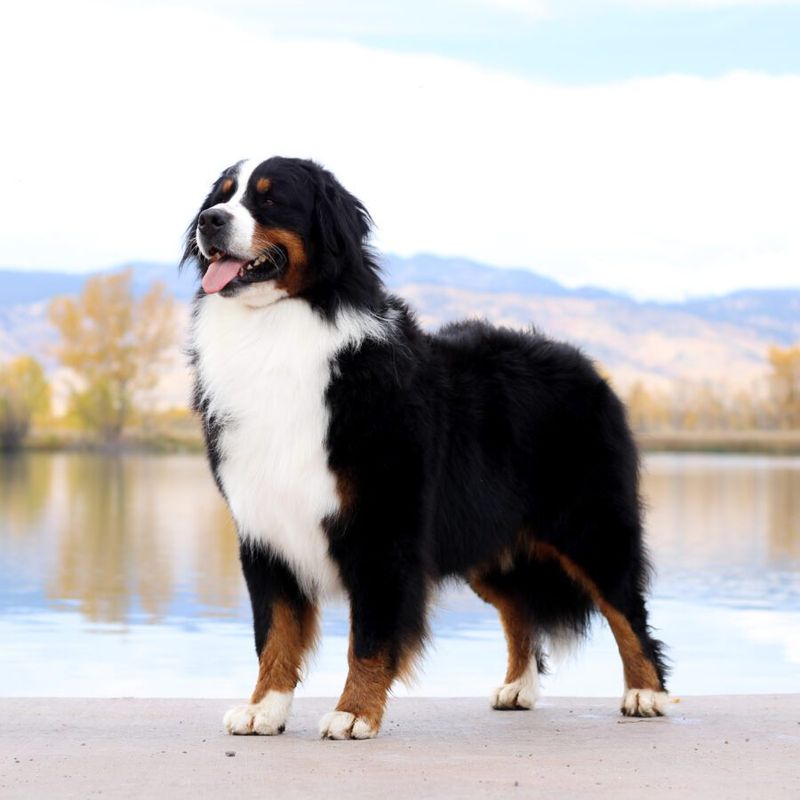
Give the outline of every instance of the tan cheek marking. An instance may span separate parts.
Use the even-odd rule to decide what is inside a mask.
[[[270,245],[280,245],[286,249],[288,256],[288,265],[284,275],[276,283],[277,287],[283,289],[291,296],[298,294],[305,288],[307,280],[306,268],[307,264],[307,256],[302,239],[297,233],[281,228],[270,228],[256,224],[251,244],[254,251],[259,252],[264,250]]]
[[[652,663],[643,652],[640,641],[625,616],[605,600],[597,586],[578,565],[551,545],[546,543],[537,542],[531,547],[534,557],[556,559],[572,580],[581,585],[607,619],[615,637],[622,660],[626,685],[629,688],[645,688],[662,692],[663,688]]]
[[[510,683],[520,678],[527,668],[533,655],[533,636],[532,623],[526,616],[520,602],[510,595],[497,590],[479,576],[472,576],[469,582],[476,594],[497,609],[503,626],[508,652],[508,662],[505,683]]]
[[[267,177],[262,177],[257,181],[256,185],[256,189],[259,193],[263,193],[269,190],[271,186],[271,182]]]
[[[302,609],[296,609],[284,602],[276,602],[272,611],[272,620],[268,636],[259,658],[259,672],[257,682],[251,699],[251,703],[258,703],[263,699],[267,691],[272,690],[283,692],[292,691],[299,681],[304,656],[314,644],[318,630],[317,609],[309,604]]]

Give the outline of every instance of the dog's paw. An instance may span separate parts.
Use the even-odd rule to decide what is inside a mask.
[[[284,731],[292,700],[292,692],[285,692],[269,691],[261,702],[254,704],[241,705],[230,709],[224,716],[223,723],[226,731],[233,735],[277,735]]]
[[[343,711],[331,711],[320,720],[319,731],[322,738],[339,740],[350,739],[366,739],[375,738],[378,733],[378,727],[372,724],[365,718]]]
[[[539,696],[538,673],[534,673],[530,667],[518,680],[504,684],[493,691],[490,697],[490,703],[493,708],[499,710],[525,710],[533,708]]]
[[[667,692],[648,689],[633,689],[627,689],[621,703],[621,711],[625,716],[648,717],[663,716],[666,712],[668,697]]]

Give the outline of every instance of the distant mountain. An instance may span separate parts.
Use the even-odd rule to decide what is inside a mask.
[[[386,284],[393,289],[415,283],[497,293],[515,293],[529,295],[588,297],[623,297],[599,288],[587,287],[569,289],[553,280],[521,268],[499,268],[460,258],[447,258],[429,254],[419,254],[408,258],[391,255],[384,256],[382,263]]]
[[[672,304],[672,307],[679,308],[710,321],[727,322],[738,326],[746,325],[753,330],[757,330],[783,344],[795,342],[800,338],[800,290],[792,288],[761,290],[742,290],[718,297],[691,300],[681,304]]]
[[[384,279],[391,290],[405,297],[417,311],[423,325],[433,328],[452,319],[476,316],[513,327],[536,326],[539,330],[579,345],[624,385],[640,379],[665,388],[677,380],[717,383],[751,390],[766,371],[765,354],[771,344],[787,345],[800,340],[800,288],[780,290],[744,290],[722,296],[667,303],[640,302],[621,294],[590,287],[572,289],[524,269],[500,269],[466,259],[421,254],[408,258],[390,255],[383,258]],[[89,275],[0,269],[0,359],[24,352],[45,354],[52,332],[46,321],[46,302],[58,295],[79,293]],[[163,280],[179,300],[186,301],[195,293],[197,282],[193,268],[180,273],[174,265],[133,261],[134,285],[141,292],[154,280]]]
[[[445,258],[429,254],[420,254],[407,258],[390,255],[383,257],[382,264],[385,279],[389,288],[396,289],[410,283],[421,283],[439,286],[465,288],[478,291],[507,292],[561,296],[570,292],[555,281],[526,270],[493,268],[470,260],[458,258]]]
[[[150,262],[132,262],[103,270],[86,273],[63,273],[48,271],[30,271],[0,268],[2,279],[2,288],[0,292],[0,307],[45,302],[59,295],[75,295],[80,293],[87,280],[92,276],[115,272],[130,266],[133,270],[135,289],[144,292],[154,280],[161,280],[178,299],[189,299],[195,292],[195,275],[193,270],[187,268],[180,273],[176,265]]]
[[[408,258],[392,255],[383,256],[380,261],[385,283],[392,290],[414,283],[497,293],[504,292],[529,295],[587,297],[625,297],[599,288],[589,287],[569,289],[551,279],[521,268],[498,268],[461,258],[446,258],[429,254],[420,254]],[[190,299],[196,290],[196,276],[193,267],[179,271],[175,265],[153,262],[134,262],[104,270],[79,274],[68,274],[49,271],[28,271],[0,268],[3,280],[3,290],[0,296],[0,306],[24,304],[45,301],[60,294],[78,294],[88,278],[94,275],[117,271],[130,266],[134,272],[134,285],[142,292],[155,280],[163,281],[178,299]]]

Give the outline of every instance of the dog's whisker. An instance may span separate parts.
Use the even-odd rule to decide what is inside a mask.
[[[275,244],[271,244],[265,252],[268,259],[273,266],[277,268],[283,267],[286,261],[286,255],[282,248]]]

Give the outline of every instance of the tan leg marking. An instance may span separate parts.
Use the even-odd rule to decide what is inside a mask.
[[[532,547],[533,556],[540,558],[549,558],[557,560],[569,577],[583,588],[606,618],[615,637],[623,664],[625,683],[628,688],[649,689],[659,692],[664,691],[653,664],[643,652],[640,641],[625,616],[609,603],[605,599],[596,585],[581,567],[550,544],[537,542]]]
[[[259,658],[259,671],[256,685],[251,698],[251,704],[259,703],[269,690],[285,692],[294,690],[299,681],[304,658],[315,642],[318,629],[317,608],[310,604],[299,610],[283,602],[276,602],[273,607],[271,623],[267,639]]]
[[[375,729],[379,728],[381,723],[388,691],[396,675],[396,669],[392,668],[388,655],[383,653],[367,658],[358,659],[355,655],[351,636],[348,657],[349,671],[343,692],[336,707],[336,711],[346,711],[364,719]]]
[[[510,683],[519,679],[527,669],[533,654],[533,632],[531,623],[520,610],[519,603],[508,595],[498,591],[478,576],[473,576],[470,580],[470,584],[475,592],[484,600],[496,608],[499,614],[507,643],[508,661],[505,683]]]
[[[289,713],[295,688],[299,680],[304,657],[315,641],[317,629],[317,610],[311,603],[299,609],[279,600],[273,605],[271,622],[267,638],[259,657],[259,671],[256,685],[249,704],[232,707],[224,716],[223,724],[228,733],[240,735],[245,734],[275,735],[283,732]]]
[[[399,663],[394,663],[387,652],[382,652],[368,658],[357,658],[354,653],[353,638],[351,634],[348,656],[349,670],[344,689],[335,710],[325,715],[320,722],[320,733],[323,738],[338,739],[359,739],[374,738],[380,729],[389,690],[396,677],[405,678],[412,672],[414,659],[422,647],[412,648],[401,656]]]
[[[470,583],[474,591],[483,599],[495,607],[499,614],[506,639],[508,656],[506,676],[503,684],[493,690],[490,696],[490,705],[496,709],[529,709],[534,707],[539,695],[539,677],[534,648],[533,625],[530,619],[524,612],[523,601],[518,595],[500,591],[479,574],[473,574]]]

